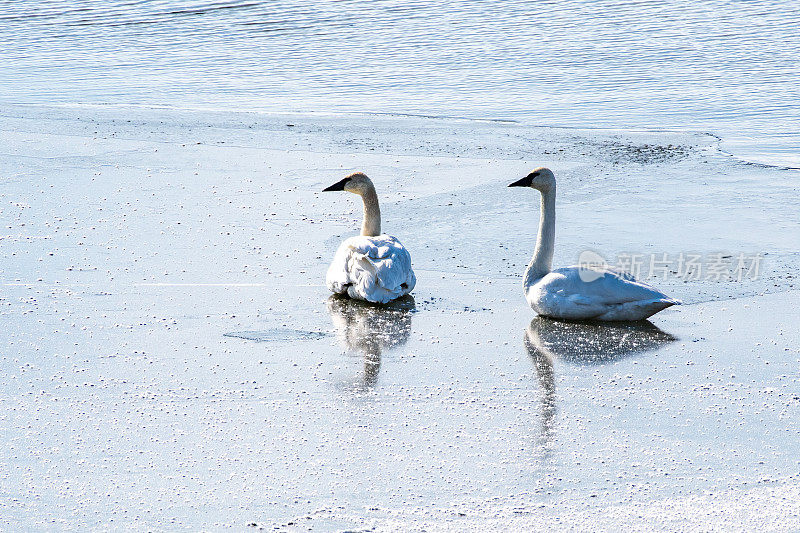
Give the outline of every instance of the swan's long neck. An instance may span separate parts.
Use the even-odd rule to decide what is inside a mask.
[[[365,192],[361,194],[364,205],[364,217],[361,232],[361,236],[377,236],[381,234],[381,216],[377,194],[374,187],[369,187]]]
[[[555,195],[556,197],[555,185],[548,190],[542,193],[540,219],[536,245],[532,259],[526,271],[525,275],[524,286],[529,287],[544,276],[551,271],[555,236]]]

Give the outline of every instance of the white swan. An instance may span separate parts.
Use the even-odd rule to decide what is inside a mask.
[[[530,187],[541,191],[541,210],[537,241],[533,257],[525,273],[524,288],[526,298],[530,306],[540,315],[569,320],[600,320],[607,321],[630,320],[642,320],[666,308],[682,303],[669,297],[645,283],[638,281],[630,274],[606,267],[583,265],[551,270],[555,235],[555,211],[556,181],[552,171],[546,168],[538,168],[527,176],[509,185],[509,187]]]
[[[375,303],[385,303],[408,294],[415,288],[416,278],[412,268],[410,255],[403,245],[393,236],[381,234],[380,212],[377,195],[372,181],[362,173],[354,173],[322,191],[345,191],[360,195],[364,204],[364,217],[360,236],[348,238],[340,246],[327,272],[326,283],[329,289],[336,294],[346,294],[350,297]]]

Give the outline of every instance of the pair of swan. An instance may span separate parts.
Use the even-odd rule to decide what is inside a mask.
[[[681,303],[626,273],[606,267],[583,265],[551,270],[555,236],[555,210],[556,182],[553,172],[542,166],[508,187],[529,187],[541,192],[541,210],[537,241],[533,257],[524,275],[524,291],[527,302],[539,315],[566,320],[634,321],[644,319],[666,308]],[[323,191],[345,191],[360,195],[364,203],[364,216],[361,235],[344,240],[327,272],[326,283],[332,292],[375,303],[385,303],[410,293],[417,282],[412,269],[410,254],[396,238],[381,233],[380,212],[377,195],[372,181],[362,173],[355,173],[328,187]]]

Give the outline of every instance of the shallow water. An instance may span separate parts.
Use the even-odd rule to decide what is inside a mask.
[[[206,2],[196,0],[75,2],[0,1],[0,57],[5,69],[0,81],[0,103],[104,104],[241,109],[257,111],[384,112],[509,118],[534,124],[624,128],[639,127],[707,131],[723,137],[725,148],[746,159],[779,165],[800,166],[800,61],[800,9],[795,1],[626,2],[571,0],[544,2],[399,2],[395,0],[327,2],[233,0]]]

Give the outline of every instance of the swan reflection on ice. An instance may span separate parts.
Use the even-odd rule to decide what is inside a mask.
[[[556,409],[556,398],[555,377],[552,357],[544,351],[539,349],[536,344],[536,335],[532,328],[540,317],[533,319],[530,326],[526,329],[524,337],[524,346],[534,366],[541,391],[541,403],[540,407],[541,425],[541,433],[536,443],[536,449],[543,451],[546,458],[549,454],[553,444]]]
[[[338,295],[333,295],[327,299],[327,308],[340,339],[347,349],[361,353],[364,361],[364,368],[360,383],[361,387],[366,389],[374,387],[377,381],[383,353],[406,343],[411,333],[411,317],[415,308],[415,302],[412,296],[406,296],[380,306]]]
[[[630,322],[569,322],[538,316],[531,321],[524,334],[524,346],[534,366],[541,391],[541,433],[536,446],[547,457],[552,448],[555,434],[557,407],[556,381],[554,369],[555,359],[578,364],[602,364],[634,354],[649,351],[674,341],[676,337],[664,332],[648,321]]]
[[[675,337],[663,331],[648,321],[624,322],[569,322],[538,316],[532,320],[526,331],[526,346],[529,352],[536,351],[539,357],[545,357],[552,361],[556,358],[573,363],[604,363],[634,354],[652,350],[676,340]]]

